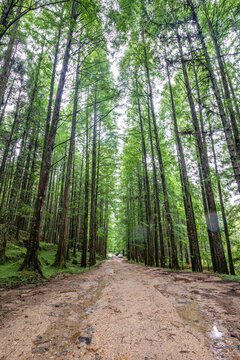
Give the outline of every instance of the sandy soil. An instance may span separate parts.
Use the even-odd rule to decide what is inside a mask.
[[[29,359],[65,359],[104,360],[181,360],[240,359],[240,284],[222,280],[215,276],[203,274],[171,273],[158,269],[152,269],[130,264],[121,259],[109,260],[90,272],[61,279],[55,279],[43,285],[37,286],[29,286],[12,290],[1,290],[0,309],[1,318],[0,339],[0,360]]]

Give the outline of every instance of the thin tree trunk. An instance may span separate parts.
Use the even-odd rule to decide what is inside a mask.
[[[194,211],[192,201],[191,195],[189,189],[189,183],[187,171],[183,149],[181,140],[179,134],[177,120],[176,112],[173,94],[168,63],[167,59],[165,58],[167,74],[171,100],[172,111],[172,115],[174,124],[174,130],[176,138],[178,151],[179,155],[180,165],[180,169],[183,191],[185,210],[186,215],[187,227],[190,249],[190,253],[192,268],[193,271],[201,272],[202,270],[201,259],[198,240]],[[166,51],[165,49],[165,56],[166,58]]]
[[[163,162],[162,157],[159,140],[155,113],[153,99],[152,84],[151,86],[150,74],[147,57],[146,48],[144,46],[145,60],[145,64],[146,68],[148,85],[149,89],[149,93],[151,108],[152,118],[154,129],[155,138],[157,150],[159,164],[162,184],[163,191],[164,197],[164,203],[168,225],[168,231],[170,238],[171,249],[171,253],[172,259],[171,258],[172,268],[179,269],[177,249],[174,232],[173,222],[170,207],[169,201],[166,181]]]
[[[227,247],[228,255],[228,259],[230,271],[231,275],[235,275],[234,266],[232,256],[231,246],[229,234],[227,221],[226,217],[224,204],[223,199],[221,184],[220,179],[220,174],[219,176],[217,161],[215,149],[214,142],[212,134],[211,124],[209,123],[210,134],[212,149],[214,160],[215,170],[217,177],[218,190],[222,216],[224,226],[224,230]]]
[[[89,266],[92,266],[96,264],[96,231],[95,233],[96,227],[96,213],[95,209],[96,203],[95,205],[96,189],[96,139],[97,133],[96,135],[97,125],[97,111],[96,107],[97,101],[97,88],[95,88],[94,112],[93,121],[93,132],[92,153],[92,169],[91,190],[91,205],[90,220],[89,241],[89,250],[90,254],[89,261]]]
[[[158,185],[157,172],[155,158],[153,141],[152,134],[151,120],[150,113],[150,105],[148,100],[148,116],[149,136],[150,140],[151,152],[153,171],[153,178],[155,198],[158,229],[159,238],[160,244],[160,261],[161,267],[165,267],[166,263],[165,256],[164,241],[162,225],[162,219],[160,205],[159,187]]]
[[[82,252],[81,263],[81,267],[86,267],[87,265],[87,257],[88,237],[88,219],[89,199],[89,137],[88,116],[88,108],[87,106],[86,113],[86,146],[85,144],[86,150],[86,158],[85,179],[85,187],[84,202],[84,206],[83,227],[83,235]]]
[[[0,185],[2,184],[5,167],[9,151],[12,141],[13,136],[15,132],[15,129],[19,121],[19,113],[21,98],[22,86],[22,82],[21,80],[21,85],[19,91],[18,99],[17,100],[16,108],[14,116],[14,120],[12,126],[10,135],[6,144],[6,146],[3,155],[0,170]]]
[[[61,223],[59,240],[57,253],[54,265],[61,268],[66,266],[66,248],[67,226],[67,218],[69,203],[69,194],[71,178],[72,165],[74,153],[75,144],[76,128],[77,112],[79,91],[80,85],[79,73],[80,67],[80,52],[79,50],[78,55],[76,72],[75,89],[74,100],[72,122],[71,135],[68,156],[65,184],[63,199],[63,204],[61,218]]]
[[[140,126],[142,143],[143,159],[144,169],[145,175],[146,197],[146,217],[148,226],[147,229],[148,238],[147,236],[148,246],[148,265],[152,266],[154,265],[154,261],[153,236],[153,224],[152,213],[151,204],[150,189],[148,173],[147,164],[147,157],[145,139],[144,134],[143,123],[140,104],[138,90],[138,86],[137,79],[134,80],[136,81],[137,99],[138,109]]]

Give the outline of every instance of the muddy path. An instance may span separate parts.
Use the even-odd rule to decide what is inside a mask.
[[[145,268],[130,264],[121,259],[107,261],[92,271],[62,279],[56,279],[39,286],[29,286],[12,290],[0,290],[0,360],[31,359],[136,360],[169,360],[240,359],[240,284],[222,280],[215,276],[203,274],[171,273],[158,269]]]

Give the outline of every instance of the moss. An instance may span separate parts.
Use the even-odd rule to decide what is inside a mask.
[[[25,271],[18,271],[26,253],[26,249],[17,245],[13,243],[9,243],[6,253],[8,259],[4,265],[0,265],[0,287],[17,287],[25,284],[32,283],[40,283],[45,281],[37,272]],[[70,257],[70,259],[67,263],[67,267],[63,269],[58,269],[52,266],[54,262],[57,249],[57,245],[45,243],[40,243],[39,258],[44,276],[48,279],[55,276],[60,273],[68,275],[86,272],[92,268],[81,268],[80,265],[81,256],[81,252],[77,252],[76,257]],[[96,267],[105,260],[98,256]]]

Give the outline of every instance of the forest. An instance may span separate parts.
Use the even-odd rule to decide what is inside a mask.
[[[0,283],[30,280],[35,276],[48,277],[60,271],[77,272],[96,265],[107,258],[108,253],[122,253],[131,262],[153,267],[200,272],[204,271],[240,276],[240,193],[240,1],[233,0],[3,0],[0,7]]]

